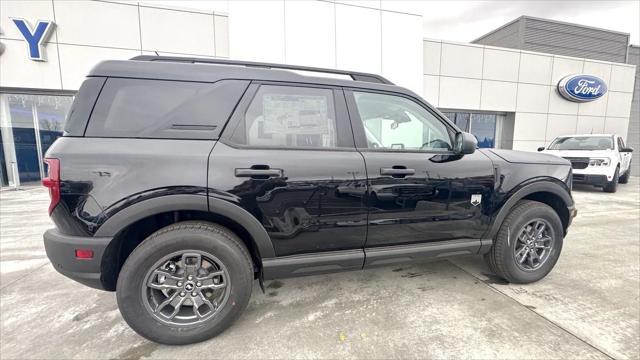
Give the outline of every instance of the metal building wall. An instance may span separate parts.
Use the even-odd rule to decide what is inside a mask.
[[[629,39],[629,35],[616,32],[545,20],[530,18],[524,18],[524,49],[526,50],[599,60],[626,63],[626,56]]]
[[[634,45],[629,46],[628,64],[636,65],[635,84],[631,109],[627,139],[627,145],[635,149],[634,159],[632,162],[632,174],[635,176],[640,176],[640,46]]]
[[[478,44],[485,45],[502,47],[518,49],[522,49],[521,28],[523,24],[521,17],[495,30],[472,42]]]
[[[627,63],[627,50],[629,42],[629,35],[624,33],[544,19],[522,16],[512,22],[471,42],[486,45],[507,47],[538,52],[614,62]]]

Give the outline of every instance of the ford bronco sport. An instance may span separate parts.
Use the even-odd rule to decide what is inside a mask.
[[[202,341],[222,332],[242,313],[249,301],[254,281],[331,272],[363,269],[390,264],[469,254],[483,255],[492,271],[509,282],[530,283],[545,277],[557,262],[567,230],[576,212],[571,194],[572,169],[569,161],[552,155],[477,148],[474,136],[460,131],[451,121],[417,95],[377,75],[315,68],[209,59],[139,56],[127,61],[104,61],[92,69],[78,92],[66,121],[64,137],[59,138],[45,154],[48,174],[43,183],[50,191],[49,213],[56,227],[43,234],[47,255],[59,272],[85,285],[114,292],[124,320],[139,334],[158,343],[184,344]]]

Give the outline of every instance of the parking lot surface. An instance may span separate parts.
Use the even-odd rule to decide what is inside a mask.
[[[177,347],[158,345],[145,340],[129,329],[118,312],[114,294],[91,289],[59,275],[47,261],[41,234],[52,225],[47,215],[48,195],[42,187],[0,191],[0,357],[4,359],[67,358],[447,358],[640,358],[640,195],[638,178],[634,177],[613,195],[591,187],[579,187],[573,191],[579,212],[565,240],[560,260],[551,274],[536,284],[510,285],[492,276],[480,258],[475,257],[267,282],[264,295],[256,282],[250,305],[238,321],[220,336],[199,344]]]

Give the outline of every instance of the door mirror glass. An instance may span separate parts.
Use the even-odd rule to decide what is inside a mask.
[[[537,150],[539,152],[543,151],[545,148],[546,147],[538,147]]]
[[[625,147],[620,149],[620,152],[629,153],[633,152],[634,150],[634,149],[629,147]]]
[[[455,147],[454,149],[456,153],[461,155],[474,153],[477,146],[477,140],[475,136],[469,133],[465,132],[460,132],[456,134],[455,143]]]

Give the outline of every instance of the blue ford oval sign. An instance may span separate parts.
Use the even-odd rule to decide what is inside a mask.
[[[595,100],[603,96],[607,91],[607,86],[603,80],[595,76],[583,74],[576,74],[563,77],[558,84],[558,90],[561,95],[570,101],[579,102],[586,102]]]

